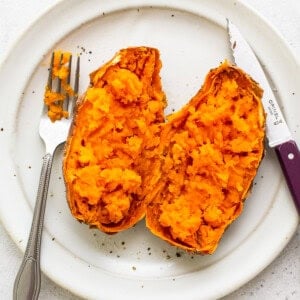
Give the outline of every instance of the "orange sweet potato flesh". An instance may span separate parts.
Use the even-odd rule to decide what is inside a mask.
[[[71,59],[71,53],[59,50],[53,52],[53,61],[51,73],[52,77],[52,81],[60,80],[61,87],[60,91],[53,91],[51,86],[46,86],[44,94],[44,102],[48,109],[48,116],[52,122],[60,120],[63,118],[68,118],[68,111],[63,110],[63,103],[67,96],[73,96],[74,92],[70,85],[68,81],[69,75],[70,70],[68,65]]]
[[[210,254],[214,252],[225,230],[241,213],[243,205],[264,153],[265,121],[265,114],[261,103],[262,91],[257,84],[241,70],[225,62],[217,68],[209,72],[201,89],[191,100],[188,104],[175,114],[169,116],[168,121],[162,130],[160,147],[161,159],[160,169],[153,172],[161,172],[160,188],[147,207],[146,218],[148,228],[156,235],[174,245],[186,250],[206,254]]]
[[[165,95],[162,90],[159,74],[161,64],[158,51],[152,48],[144,47],[122,49],[115,57],[90,75],[90,86],[77,105],[75,117],[65,148],[65,155],[63,165],[63,170],[67,191],[68,203],[72,214],[79,220],[108,233],[114,233],[132,226],[138,221],[144,217],[146,209],[145,195],[151,186],[155,186],[159,178],[155,178],[150,170],[159,163],[159,157],[156,153],[160,140],[161,125],[164,121],[163,111],[166,104]]]

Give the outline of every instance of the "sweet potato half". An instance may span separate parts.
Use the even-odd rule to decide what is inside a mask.
[[[91,85],[78,103],[74,123],[66,143],[63,169],[67,190],[67,198],[72,213],[77,219],[108,233],[114,233],[131,227],[146,215],[146,224],[152,233],[172,244],[186,250],[206,254],[214,252],[225,230],[240,214],[264,153],[265,115],[261,102],[262,92],[258,84],[240,69],[226,62],[209,72],[201,89],[181,110],[169,116],[165,122],[164,111],[166,103],[159,75],[161,64],[158,50],[151,48],[140,47],[121,50],[112,60],[91,74]]]
[[[159,74],[161,64],[158,51],[152,48],[142,47],[122,49],[111,61],[110,61],[90,75],[90,86],[77,104],[73,125],[66,143],[63,170],[67,193],[68,204],[72,213],[77,219],[108,233],[114,233],[132,226],[144,216],[146,210],[145,195],[151,186],[155,186],[158,179],[153,176],[151,170],[158,162],[159,157],[155,153],[160,141],[161,125],[164,121],[165,95],[162,90]]]
[[[264,153],[265,121],[265,116],[261,101],[262,91],[257,84],[241,70],[225,62],[217,68],[209,72],[201,89],[191,100],[187,105],[178,112],[170,116],[162,131],[160,144],[162,156],[161,177],[163,184],[159,192],[147,207],[146,217],[147,225],[154,234],[183,249],[203,253],[213,253],[226,228],[238,217],[242,210],[244,201],[248,193]]]

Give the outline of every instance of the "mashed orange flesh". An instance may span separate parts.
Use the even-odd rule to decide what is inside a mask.
[[[79,220],[109,233],[114,233],[132,226],[145,215],[146,205],[145,192],[155,185],[159,178],[155,178],[151,171],[153,167],[159,164],[159,157],[156,153],[160,142],[161,125],[164,119],[165,96],[161,88],[159,73],[161,65],[157,49],[142,47],[123,49],[109,62],[91,74],[91,84],[77,106],[74,122],[67,142],[64,163],[64,175],[67,188],[67,197],[72,214]]]
[[[261,101],[262,91],[254,81],[238,68],[231,66],[226,61],[219,68],[210,71],[202,88],[188,104],[180,111],[170,116],[161,133],[161,189],[148,206],[146,215],[147,225],[153,233],[173,244],[184,249],[204,253],[213,253],[224,231],[232,221],[236,219],[242,210],[243,204],[263,156],[265,129],[264,131],[265,117]]]
[[[68,118],[68,112],[63,109],[63,103],[67,96],[72,96],[74,93],[68,82],[69,74],[70,71],[68,65],[70,61],[71,57],[71,53],[58,50],[54,52],[52,70],[52,79],[53,83],[56,81],[60,80],[61,84],[61,91],[56,91],[47,85],[45,89],[44,98],[44,102],[48,107],[48,117],[54,122],[63,118]]]

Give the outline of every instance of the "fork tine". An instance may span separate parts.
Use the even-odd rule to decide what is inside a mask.
[[[79,83],[80,65],[80,58],[81,57],[77,56],[76,66],[75,75],[74,86],[74,90],[73,101],[68,101],[70,102],[68,108],[69,116],[72,117],[74,110],[76,101],[78,97]]]
[[[62,88],[62,83],[63,81],[59,73],[58,75],[57,73],[58,79],[56,91],[59,94],[61,94]],[[64,55],[62,51],[59,61],[59,67],[58,65],[59,71],[63,65],[63,55]],[[57,104],[63,109],[64,104],[64,100],[61,100],[57,101]]]
[[[59,76],[58,78],[58,83],[56,91],[57,93],[61,93],[62,81],[62,80]],[[63,52],[60,57],[59,64],[59,69],[62,65],[63,61]]]
[[[78,94],[79,86],[79,81],[80,65],[80,56],[77,56],[76,70],[75,75],[75,79],[74,90],[75,94]]]
[[[68,63],[68,71],[67,84],[69,85],[71,80],[71,76],[72,62],[72,55],[70,55]],[[66,111],[68,110],[69,102],[70,97],[68,92],[67,91],[66,95],[63,105],[63,110]]]
[[[50,66],[49,69],[48,80],[47,84],[49,89],[52,90],[52,83],[53,71],[54,57],[54,53],[53,51],[51,58]]]
[[[51,91],[52,91],[53,75],[54,56],[54,52],[52,52],[50,64],[48,74],[47,88]],[[44,103],[43,108],[43,112],[41,113],[46,114],[47,114],[48,110],[48,106]]]

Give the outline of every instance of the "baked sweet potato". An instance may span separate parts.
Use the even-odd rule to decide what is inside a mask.
[[[163,111],[166,103],[159,75],[161,64],[158,50],[145,47],[122,49],[112,60],[91,74],[91,85],[78,102],[74,122],[65,147],[63,169],[67,190],[67,198],[72,213],[77,219],[108,233],[114,233],[131,227],[146,215],[146,224],[152,233],[176,246],[189,251],[206,254],[214,253],[225,230],[240,214],[264,153],[265,115],[261,102],[262,92],[258,84],[240,69],[226,62],[209,72],[201,89],[181,110],[169,116],[166,123]]]
[[[161,171],[160,190],[154,197],[147,207],[146,220],[148,228],[156,235],[174,245],[186,250],[193,251],[205,254],[214,252],[225,230],[241,213],[243,205],[264,153],[265,121],[265,114],[261,103],[262,91],[254,81],[240,69],[225,62],[217,68],[209,72],[201,89],[191,100],[188,104],[175,114],[169,116],[168,121],[162,130],[160,147],[161,159]]]
[[[145,194],[151,187],[156,185],[158,178],[153,177],[152,168],[159,163],[159,157],[155,152],[160,142],[161,125],[164,121],[165,95],[162,90],[159,73],[161,66],[159,53],[156,49],[145,47],[122,49],[115,57],[90,75],[90,86],[77,104],[74,120],[65,148],[65,154],[63,164],[63,170],[67,193],[67,198],[70,209],[75,218],[108,233],[114,233],[130,227],[144,217],[146,209]]]

